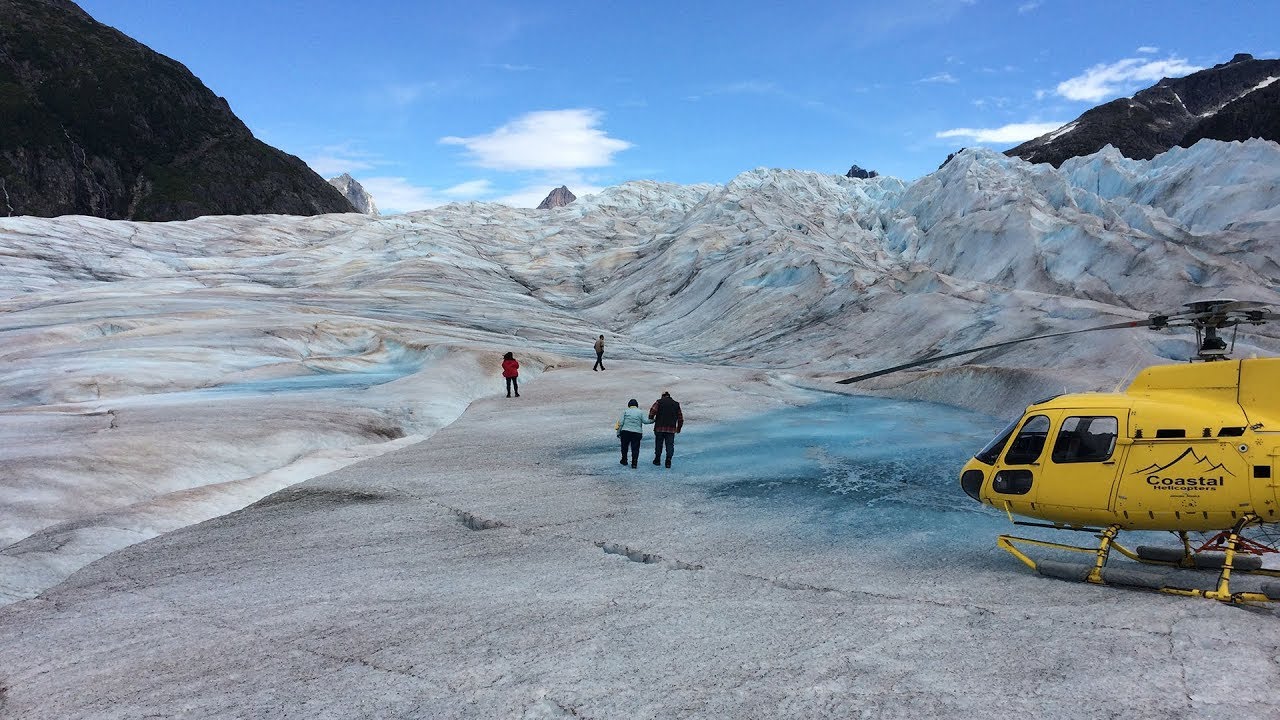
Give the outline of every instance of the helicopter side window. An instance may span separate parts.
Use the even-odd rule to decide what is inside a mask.
[[[1115,417],[1105,416],[1074,416],[1064,419],[1055,440],[1052,455],[1053,463],[1100,462],[1109,459],[1113,453],[1118,432],[1118,422]]]
[[[1005,457],[1005,463],[1010,465],[1034,463],[1040,456],[1044,448],[1050,425],[1048,417],[1041,415],[1037,415],[1026,421],[1010,445]]]

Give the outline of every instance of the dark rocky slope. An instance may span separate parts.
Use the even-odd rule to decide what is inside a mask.
[[[1120,98],[1091,109],[1065,127],[1010,149],[1005,153],[1035,163],[1050,163],[1056,167],[1068,158],[1092,154],[1109,144],[1131,159],[1149,159],[1176,146],[1189,146],[1199,139],[1240,140],[1256,137],[1280,141],[1280,103],[1276,102],[1280,81],[1261,87],[1269,78],[1280,77],[1280,60],[1258,60],[1247,54],[1238,54],[1229,62],[1176,79],[1167,78],[1129,98]]]
[[[181,64],[100,23],[68,0],[0,0],[0,215],[47,215],[82,214],[114,219],[157,220],[189,219],[200,215],[277,213],[303,215],[354,211],[345,198],[297,158],[258,141],[221,98],[215,95]]]

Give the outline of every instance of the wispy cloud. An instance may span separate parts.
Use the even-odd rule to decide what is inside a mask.
[[[604,188],[588,181],[579,175],[549,175],[542,181],[530,183],[495,200],[496,202],[513,207],[526,208],[536,208],[554,188],[564,185],[578,198],[601,192]]]
[[[361,184],[373,198],[382,213],[394,213],[409,212],[439,206],[453,200],[444,198],[428,187],[416,185],[404,177],[370,177],[359,180]]]
[[[919,83],[942,83],[953,84],[958,82],[957,78],[956,78],[948,72],[944,72],[923,78],[917,81]]]
[[[1136,52],[1146,54],[1153,54],[1159,51],[1159,47],[1149,46],[1141,46],[1136,49]]]
[[[1040,0],[1030,0],[1030,1],[1022,3],[1017,9],[1018,14],[1027,14],[1034,11],[1041,6]]]
[[[745,80],[715,87],[708,90],[708,94],[718,95],[731,94],[776,95],[781,94],[781,88],[775,83],[771,81],[753,80]]]
[[[335,145],[326,146],[305,158],[305,162],[318,174],[326,178],[334,177],[346,173],[357,173],[361,171],[374,169],[381,163],[377,155],[359,150],[352,143],[344,143]]]
[[[1183,58],[1172,57],[1162,60],[1152,60],[1144,58],[1126,58],[1113,63],[1095,65],[1079,75],[1058,84],[1056,94],[1069,100],[1095,102],[1111,97],[1125,94],[1166,77],[1180,77],[1202,69],[1189,63]]]
[[[510,72],[527,72],[536,69],[534,66],[522,64],[498,63],[486,63],[484,67],[497,69]]]
[[[492,182],[486,179],[481,179],[461,183],[448,188],[442,191],[443,195],[453,198],[459,198],[471,200],[475,199],[479,199],[491,194],[493,190]]]
[[[603,114],[593,109],[570,109],[566,110],[531,112],[512,121],[485,135],[466,137],[449,136],[440,139],[441,144],[462,145],[470,154],[475,164],[483,167],[505,171],[567,169],[606,166],[612,163],[613,155],[633,146],[629,142],[610,137],[599,127]]]
[[[387,83],[372,89],[372,100],[375,105],[384,106],[389,106],[395,109],[404,109],[416,103],[423,98],[440,93],[441,86],[435,82],[419,82],[415,83]]]
[[[967,138],[979,143],[997,143],[1002,144],[1023,142],[1053,131],[1065,124],[1061,122],[1050,122],[1048,123],[1015,123],[993,128],[958,128],[942,131],[935,134],[935,138]]]
[[[397,176],[377,176],[359,179],[360,183],[374,199],[382,213],[393,214],[433,208],[452,202],[467,201],[491,201],[495,191],[492,182],[486,179],[468,181],[440,190],[429,186],[416,184],[408,178]]]
[[[901,37],[911,32],[916,28],[948,24],[961,14],[975,6],[976,0],[897,0],[891,3],[849,3],[853,10],[847,27],[857,28],[858,32],[852,41],[863,43]]]

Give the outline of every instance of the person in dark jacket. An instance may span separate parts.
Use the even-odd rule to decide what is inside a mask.
[[[518,374],[519,362],[513,358],[513,352],[507,352],[504,356],[502,363],[502,374],[506,381],[507,398],[512,397],[512,391],[514,390],[515,397],[519,397],[518,386]]]
[[[651,407],[649,411],[649,418],[654,421],[655,449],[654,465],[660,465],[664,445],[666,450],[665,466],[670,469],[674,448],[674,436],[681,431],[683,424],[683,417],[680,404],[672,398],[669,392],[664,391],[661,396]]]
[[[637,467],[642,437],[643,424],[652,424],[653,420],[646,418],[640,410],[636,399],[631,399],[616,426],[621,443],[621,464],[626,465],[628,461],[628,448],[630,448],[630,464],[633,469]]]
[[[597,358],[595,365],[593,367],[593,371],[603,371],[605,368],[602,361],[605,347],[605,340],[604,335],[600,335],[594,344],[594,348]]]

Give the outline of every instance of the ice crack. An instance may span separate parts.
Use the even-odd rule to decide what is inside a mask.
[[[624,545],[602,541],[595,541],[595,545],[600,548],[607,554],[619,555],[626,558],[630,561],[646,564],[659,564],[681,570],[702,570],[704,566],[677,560],[667,560],[656,554],[633,549]]]
[[[455,509],[453,511],[458,517],[461,523],[470,530],[479,531],[508,527],[505,523],[497,520],[493,520],[480,517],[472,513]]]

